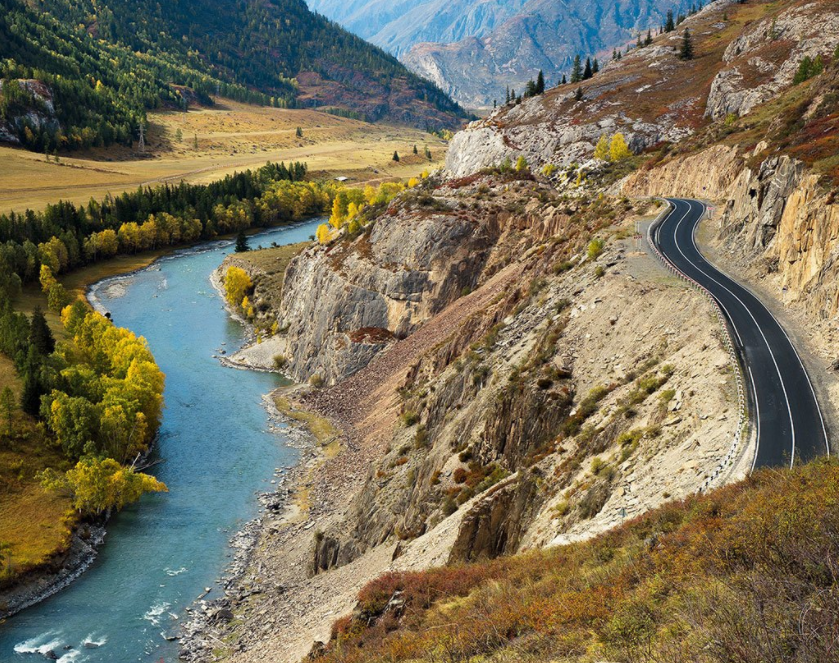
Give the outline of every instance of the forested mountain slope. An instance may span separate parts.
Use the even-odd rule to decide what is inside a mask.
[[[380,119],[434,128],[457,126],[463,111],[431,84],[409,73],[397,60],[312,12],[300,0],[187,0],[163,5],[146,0],[108,0],[104,2],[48,0],[34,7],[16,0],[4,0],[0,23],[0,79],[36,80],[47,85],[46,89],[27,83],[5,86],[0,101],[0,139],[22,142],[31,148],[49,150],[136,140],[145,110],[164,105],[183,108],[191,101],[210,103],[210,94],[220,93],[239,100],[279,106],[332,106],[352,111],[374,122]]]

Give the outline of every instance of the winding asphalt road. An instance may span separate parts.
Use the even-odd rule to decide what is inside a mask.
[[[706,289],[720,306],[728,322],[737,351],[744,367],[746,387],[749,397],[751,419],[756,427],[758,445],[752,468],[767,466],[788,467],[798,460],[805,462],[829,452],[826,427],[814,390],[804,367],[787,334],[769,310],[748,290],[718,271],[702,256],[695,242],[695,230],[705,211],[705,205],[697,200],[668,198],[672,210],[651,232],[651,239],[662,255],[677,270]]]

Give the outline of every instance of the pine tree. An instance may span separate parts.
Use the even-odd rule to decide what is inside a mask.
[[[585,66],[582,77],[583,80],[588,80],[593,76],[590,58],[587,58]]]
[[[583,99],[583,89],[580,87],[578,87],[575,92],[575,101],[579,101]]]
[[[613,49],[612,58],[613,61],[617,60],[617,49]]]
[[[567,83],[567,79],[565,74],[563,74],[560,85],[566,85]]]
[[[536,83],[535,90],[536,94],[543,94],[545,90],[545,81],[542,69],[540,69],[538,73]]]
[[[296,129],[296,135],[298,138],[303,137],[303,132],[302,128],[298,126]]]
[[[599,63],[597,58],[594,58],[593,62],[592,63],[592,73],[596,75],[599,71]]]
[[[527,82],[525,87],[524,96],[525,98],[529,98],[535,96],[536,92],[536,84],[531,80]]]
[[[42,393],[36,370],[30,370],[25,374],[23,389],[21,395],[21,408],[27,415],[36,416],[39,414],[40,406],[40,400]]]
[[[570,78],[570,83],[577,83],[581,81],[583,74],[580,55],[578,53],[573,60],[572,70]]]
[[[505,105],[508,105],[510,102],[510,91],[509,86],[506,87],[505,96]]]
[[[427,146],[425,146],[425,156],[428,160],[432,160],[432,154],[430,148]]]
[[[30,324],[30,334],[29,339],[31,344],[41,356],[46,356],[52,353],[55,348],[55,342],[44,315],[39,306],[33,312]]]
[[[653,38],[650,30],[648,30],[647,34],[644,41],[644,45],[647,46],[651,45],[653,42]]]
[[[246,252],[250,250],[247,237],[243,229],[239,231],[236,239],[235,248],[235,252],[239,253]]]
[[[674,18],[672,10],[668,10],[665,23],[664,30],[666,32],[672,32],[675,28]]]
[[[397,151],[394,151],[392,158],[393,161],[395,162],[399,162],[400,160],[400,158]]]
[[[693,59],[694,53],[691,36],[688,29],[686,28],[683,34],[683,38],[679,54],[679,58],[683,60],[688,60]]]

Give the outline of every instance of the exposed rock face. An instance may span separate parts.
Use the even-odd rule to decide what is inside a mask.
[[[715,120],[725,118],[728,114],[744,115],[756,106],[772,98],[791,84],[801,61],[806,56],[813,58],[830,56],[839,42],[839,9],[831,10],[818,2],[792,8],[774,17],[756,21],[728,45],[723,56],[724,66],[714,79],[708,98],[706,115]]]
[[[17,103],[12,110],[12,115],[0,120],[0,142],[8,142],[16,145],[21,143],[21,137],[25,127],[29,126],[34,129],[48,128],[53,129],[58,129],[59,125],[55,115],[52,93],[48,86],[36,79],[20,79],[11,81],[0,80],[0,93],[2,93],[4,84],[12,83],[18,85],[29,99],[26,103]]]
[[[663,141],[677,141],[691,134],[691,129],[673,124],[670,117],[657,122],[646,122],[621,112],[607,113],[597,121],[580,122],[574,117],[584,103],[575,101],[571,92],[561,97],[529,99],[505,113],[502,122],[497,114],[472,123],[452,138],[446,157],[446,169],[453,176],[464,176],[481,169],[496,166],[506,158],[514,161],[522,155],[532,167],[539,168],[548,163],[563,166],[590,159],[600,135],[622,132],[631,149],[637,152]]]
[[[636,424],[661,425],[665,414],[652,399],[628,420],[617,405],[635,386],[629,368],[645,363],[660,346],[668,361],[684,362],[696,349],[693,325],[658,345],[658,319],[672,325],[673,305],[623,277],[598,282],[593,266],[566,267],[568,274],[552,269],[586,247],[588,234],[580,220],[582,209],[538,202],[536,186],[530,202],[519,215],[500,218],[485,263],[488,274],[497,263],[520,262],[525,270],[518,283],[479,313],[468,318],[457,332],[439,338],[438,343],[412,364],[399,387],[403,424],[392,429],[388,453],[374,462],[365,482],[342,518],[327,526],[312,545],[309,572],[319,574],[350,563],[393,538],[409,540],[434,530],[459,505],[465,512],[449,554],[452,561],[516,552],[527,541],[544,543],[559,535],[575,536],[597,530],[589,518],[614,519],[625,505],[618,496],[614,476],[579,494],[587,503],[559,530],[548,511],[578,479],[581,461],[610,449],[623,430]],[[584,434],[570,421],[581,408],[589,414],[583,398],[606,383],[615,391],[603,413]],[[727,362],[714,341],[686,364],[692,376],[697,362],[708,367],[710,377]],[[683,443],[696,423],[676,418],[669,422],[681,442],[659,453],[685,463]],[[503,187],[478,193],[492,179],[486,177],[457,190],[470,201],[495,201]],[[713,435],[704,428],[702,444],[726,446],[726,423]],[[621,470],[639,493],[655,472],[644,478],[630,474],[631,462]],[[621,313],[595,313],[602,296],[618,302]],[[604,357],[621,357],[614,377],[600,366]],[[613,249],[601,264],[623,263],[622,250]],[[436,323],[431,316],[418,333],[427,333]],[[524,181],[512,199],[524,195],[530,185]],[[698,302],[679,302],[685,315]],[[344,392],[353,389],[352,380],[335,388]],[[692,480],[694,466],[678,482]],[[377,231],[395,222],[378,221]],[[645,340],[641,349],[628,336]],[[726,405],[716,404],[716,413],[726,410]],[[440,196],[454,198],[444,187]],[[383,356],[398,352],[394,345]],[[596,326],[599,341],[591,341]],[[439,227],[442,216],[432,217]]]
[[[704,198],[717,200],[728,196],[743,167],[743,160],[736,147],[718,145],[710,148],[698,154],[681,159],[674,160],[658,168],[636,171],[622,183],[622,191],[628,195],[651,196],[682,196]]]
[[[802,302],[808,313],[818,320],[835,316],[839,310],[839,204],[819,187],[818,177],[806,173],[802,164],[785,156],[766,158],[756,172],[745,168],[734,186],[720,221],[720,232],[730,250],[748,263],[762,266],[764,270],[777,273],[777,285],[787,292],[787,297]]]
[[[446,215],[416,207],[412,209],[405,207],[384,216],[371,231],[353,242],[329,247],[312,247],[289,264],[279,316],[280,327],[288,325],[285,344],[289,373],[300,381],[317,374],[329,383],[352,374],[368,363],[373,356],[395,338],[408,335],[427,319],[476,284],[480,276],[495,228],[491,216],[471,218],[467,215]]]

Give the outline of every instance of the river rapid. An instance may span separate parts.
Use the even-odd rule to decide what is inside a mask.
[[[284,382],[279,375],[226,368],[212,355],[231,354],[245,342],[246,330],[227,315],[220,297],[210,284],[209,275],[232,250],[232,242],[215,242],[173,254],[132,275],[103,280],[91,289],[91,300],[112,314],[115,323],[145,337],[159,365],[166,374],[165,408],[157,446],[150,460],[163,460],[149,471],[168,485],[170,493],[148,495],[110,520],[106,541],[90,569],[65,590],[9,619],[0,629],[0,662],[43,661],[50,650],[64,663],[176,662],[179,644],[164,637],[175,634],[186,610],[209,586],[211,599],[221,594],[217,582],[233,555],[228,541],[241,526],[258,514],[257,493],[272,490],[276,469],[295,464],[298,452],[289,445],[282,424],[271,423],[261,397]],[[250,237],[251,247],[289,244],[307,240],[322,219],[272,230]]]

